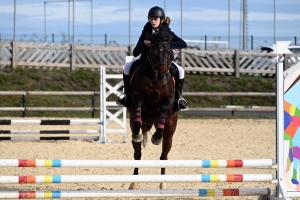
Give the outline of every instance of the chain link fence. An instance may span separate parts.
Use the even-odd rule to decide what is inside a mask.
[[[196,48],[212,50],[221,49],[241,49],[242,40],[241,31],[242,26],[241,21],[241,2],[218,1],[218,4],[214,4],[209,0],[198,1],[194,0],[154,0],[150,2],[145,1],[133,0],[126,1],[122,0],[107,1],[87,0],[15,0],[2,0],[0,3],[0,42],[5,41],[9,42],[15,40],[20,42],[49,43],[60,43],[64,44],[69,43],[103,45],[116,46],[124,46],[135,45],[139,37],[143,27],[147,20],[147,15],[149,8],[156,5],[165,9],[166,15],[171,18],[171,29],[179,36],[188,41],[188,45]],[[252,28],[257,21],[247,21],[248,26],[247,33],[247,42],[248,50],[259,50],[261,46],[265,46],[273,44],[274,39],[273,30],[273,20],[267,19],[261,22],[261,27],[265,27],[269,30],[264,33],[264,29],[262,28],[260,32]],[[288,33],[284,36],[279,35],[275,38],[279,41],[293,41],[292,44],[300,44],[297,40],[297,31]],[[251,17],[251,13],[256,13],[254,2],[248,1],[247,16]],[[264,12],[269,12],[269,16],[273,16],[271,7],[265,7]],[[278,21],[277,29],[284,29],[284,23],[282,26],[282,21]]]

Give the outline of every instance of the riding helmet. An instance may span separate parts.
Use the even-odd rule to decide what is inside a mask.
[[[161,7],[155,6],[156,7],[152,7],[149,11],[148,14],[148,18],[150,17],[154,17],[165,18],[165,14],[163,9]]]

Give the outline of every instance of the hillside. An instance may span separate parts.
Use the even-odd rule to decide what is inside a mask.
[[[30,69],[19,68],[15,69],[6,69],[0,71],[0,91],[99,91],[99,71],[79,70],[71,72],[67,69],[61,70],[48,71],[35,69]],[[186,74],[186,79],[184,89],[185,92],[269,92],[276,92],[276,80],[273,78],[264,78],[249,76],[243,76],[239,79],[232,76],[216,75]],[[27,96],[26,99],[26,106],[38,107],[46,106],[44,107],[61,106],[70,107],[72,106],[87,107],[91,106],[91,96]],[[207,96],[203,97],[193,97],[185,96],[189,104],[189,107],[218,107],[221,105],[231,105],[231,97],[211,97]],[[234,101],[235,105],[239,105],[276,106],[276,98],[272,97],[235,97]],[[43,112],[27,113],[27,116],[34,116],[38,117],[43,116],[86,117],[90,117],[90,113],[60,112],[55,112]],[[0,107],[15,107],[22,106],[22,96],[1,96]],[[21,116],[19,112],[0,112],[0,116]],[[110,99],[116,99],[113,95]],[[96,100],[99,101],[98,97]]]

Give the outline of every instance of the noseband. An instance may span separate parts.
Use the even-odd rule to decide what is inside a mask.
[[[169,46],[169,43],[167,42],[156,42],[150,45],[147,55],[147,57],[156,75],[158,73],[156,67],[159,65],[166,65],[168,70],[167,73],[169,73],[170,66],[172,61],[172,55],[173,53]],[[158,45],[159,49],[159,62],[155,63],[154,64],[153,57],[153,52],[156,50],[153,50],[153,45]],[[169,54],[170,58],[168,61],[165,57],[165,55],[166,53]]]

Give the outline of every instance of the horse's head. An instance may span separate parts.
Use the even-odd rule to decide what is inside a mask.
[[[172,40],[172,36],[168,32],[161,29],[160,29],[158,34],[156,35],[148,35],[148,40],[152,41],[151,42],[151,45],[148,50],[147,55],[147,57],[154,71],[155,75],[158,79],[160,81],[166,82],[167,78],[169,74],[169,70],[171,65],[173,53],[171,49],[170,48],[170,41]]]

